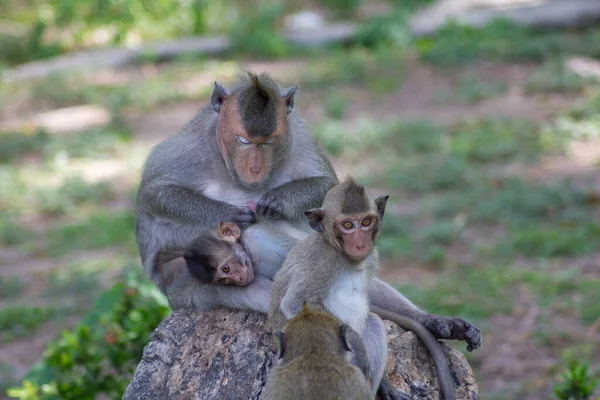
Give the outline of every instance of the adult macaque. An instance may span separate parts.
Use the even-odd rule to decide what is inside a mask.
[[[369,362],[374,393],[378,388],[384,398],[397,398],[383,377],[387,353],[387,340],[381,318],[368,311],[371,305],[395,312],[394,308],[403,310],[410,317],[428,328],[437,336],[466,339],[470,349],[480,347],[481,335],[479,329],[461,319],[442,317],[423,313],[388,285],[373,279],[379,268],[378,255],[375,245],[388,197],[384,196],[373,199],[368,196],[363,188],[350,177],[328,192],[321,208],[309,210],[305,213],[312,227],[316,232],[293,247],[275,278],[272,291],[269,318],[273,331],[281,330],[286,322],[298,314],[305,304],[331,313],[348,325],[363,338]]]
[[[248,74],[234,90],[227,90],[216,82],[209,105],[202,109],[180,133],[159,144],[151,151],[144,168],[138,195],[136,213],[136,238],[145,272],[167,296],[172,308],[193,307],[205,309],[218,305],[267,312],[271,281],[261,272],[247,286],[207,285],[192,277],[183,258],[162,257],[161,251],[184,248],[207,229],[215,229],[219,221],[231,221],[244,228],[254,223],[257,216],[279,221],[300,230],[309,230],[302,212],[321,204],[326,193],[338,181],[326,154],[318,147],[303,121],[293,110],[297,87],[283,89],[267,75]],[[248,204],[255,204],[255,211],[248,209]]]
[[[317,399],[373,400],[374,396],[371,390],[371,386],[367,380],[368,368],[366,364],[362,370],[351,362],[351,353],[360,349],[364,350],[362,341],[355,335],[351,335],[351,329],[331,314],[304,307],[300,314],[290,320],[282,331],[277,331],[274,335],[277,349],[277,353],[273,368],[269,373],[266,384],[262,392],[261,400],[294,400]]]

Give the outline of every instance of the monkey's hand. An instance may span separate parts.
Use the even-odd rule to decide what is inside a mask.
[[[237,210],[234,216],[232,222],[235,222],[241,229],[245,229],[256,222],[256,216],[253,211],[246,207],[242,207]]]
[[[470,352],[480,347],[482,343],[482,339],[481,330],[477,327],[461,318],[440,316],[433,314],[424,314],[419,322],[433,333],[438,338],[456,340],[463,340],[467,342],[467,350]]]
[[[272,219],[276,219],[281,218],[284,210],[284,205],[282,201],[276,196],[267,192],[256,204],[256,212],[258,215],[267,217]]]

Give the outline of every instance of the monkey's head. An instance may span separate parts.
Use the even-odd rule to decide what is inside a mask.
[[[247,286],[254,278],[254,264],[250,254],[242,243],[240,228],[236,224],[229,222],[220,222],[217,228],[218,237],[208,234],[202,235],[192,242],[184,255],[185,262],[190,273],[201,282],[224,285]]]
[[[260,187],[269,177],[274,167],[287,156],[288,140],[288,129],[287,116],[293,110],[295,93],[298,87],[283,89],[266,74],[256,75],[249,72],[238,88],[230,92],[216,82],[211,98],[212,109],[218,114],[216,129],[217,144],[230,174],[241,186],[252,189]]]
[[[310,308],[305,304],[303,310],[295,317],[288,322],[283,331],[278,331],[274,333],[278,364],[284,364],[297,358],[312,353],[333,353],[339,356],[339,358],[349,362],[352,358],[350,353],[352,350],[347,339],[349,332],[349,326],[343,323],[331,314]]]
[[[385,195],[374,199],[366,193],[365,188],[357,183],[350,175],[345,181],[332,188],[325,197],[322,208],[311,209],[305,212],[312,229],[325,235],[326,240],[350,260],[359,265],[373,251],[379,232],[380,225],[389,196]]]

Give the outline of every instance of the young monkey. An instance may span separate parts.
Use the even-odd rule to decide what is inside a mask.
[[[367,378],[369,372],[366,363],[362,369],[351,363],[351,352],[364,351],[363,343],[346,325],[330,314],[304,306],[302,312],[287,323],[283,331],[278,331],[274,334],[277,350],[273,368],[269,373],[261,398],[265,400],[337,399],[354,400],[373,400],[374,396]]]
[[[216,237],[210,232],[206,232],[193,241],[183,255],[189,272],[193,277],[206,284],[245,286],[254,280],[256,266],[250,253],[241,239],[241,228],[233,222],[220,221],[217,227]]]
[[[374,312],[406,329],[413,330],[424,343],[434,359],[444,399],[455,399],[454,387],[442,349],[432,333],[416,321],[381,308],[371,302],[369,292],[373,290],[374,278],[379,268],[378,254],[375,245],[388,197],[383,195],[374,200],[349,176],[346,181],[336,186],[327,193],[322,208],[306,211],[311,226],[316,232],[298,244],[291,250],[274,280],[269,313],[269,321],[274,331],[280,330],[292,318],[299,313],[305,303],[317,309],[328,311],[345,323],[363,339],[370,368],[374,394],[378,390],[384,398],[407,398],[402,394],[396,394],[383,377],[387,356],[387,337],[382,321]],[[359,359],[360,354],[354,354],[354,364],[359,365],[364,361]]]
[[[379,232],[379,225],[389,196],[381,196],[374,200],[367,195],[364,188],[349,177],[342,183],[337,185],[327,193],[322,208],[305,212],[311,227],[317,232],[300,242],[290,251],[274,281],[271,298],[269,320],[273,331],[280,330],[301,311],[304,304],[317,309],[329,312],[346,324],[363,339],[370,368],[373,395],[380,389],[385,390],[384,397],[397,398],[394,392],[389,392],[389,385],[385,384],[381,387],[387,356],[387,338],[383,323],[379,317],[369,311],[368,293],[370,282],[377,272],[379,265],[375,241]],[[354,363],[363,362],[355,356]]]

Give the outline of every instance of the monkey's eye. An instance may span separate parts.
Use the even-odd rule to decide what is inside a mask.
[[[229,273],[230,271],[230,267],[229,265],[225,265],[222,269],[223,272],[225,273]]]
[[[272,139],[266,142],[264,143],[267,144],[272,144],[274,140],[275,139]]]
[[[364,227],[370,226],[372,222],[371,219],[367,218],[362,221],[362,226],[366,226]]]
[[[348,221],[343,223],[343,227],[348,230],[353,228],[353,223]]]
[[[251,143],[250,141],[240,136],[237,136],[238,142],[239,140],[242,144],[246,144],[246,145]]]

